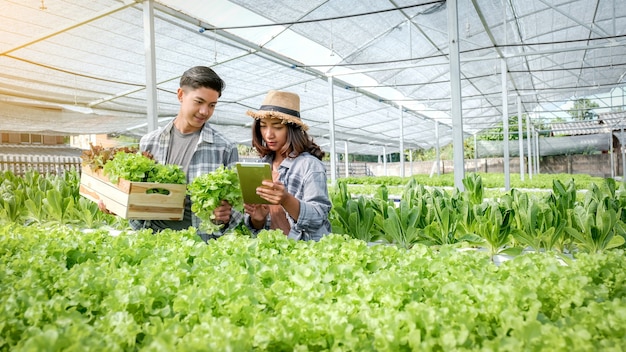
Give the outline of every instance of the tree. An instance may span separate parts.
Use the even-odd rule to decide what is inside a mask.
[[[499,121],[497,124],[477,135],[477,140],[498,141],[502,141],[504,132],[503,123]],[[513,115],[509,117],[508,126],[509,133],[508,138],[510,140],[517,140],[520,138],[518,119],[517,115]],[[541,116],[531,121],[531,125],[534,130],[539,131],[540,135],[550,135],[549,126]],[[521,133],[524,139],[528,138],[527,133],[526,115],[522,114],[522,129]]]
[[[503,140],[503,136],[504,130],[502,122],[498,122],[495,126],[485,131],[478,136],[478,139],[483,140]],[[509,133],[508,138],[510,140],[518,140],[518,119],[516,115],[509,117],[508,125],[508,129]]]
[[[574,120],[591,120],[596,119],[597,115],[592,109],[599,107],[599,104],[586,98],[580,98],[575,101],[573,106],[568,112]]]
[[[406,150],[405,152],[406,158],[410,158],[408,155],[413,153],[412,160],[417,161],[432,161],[436,160],[436,148],[432,147],[433,148],[426,149]],[[474,159],[474,142],[473,137],[469,137],[464,140],[463,143],[464,159]],[[453,144],[451,143],[440,148],[440,160],[453,160]]]

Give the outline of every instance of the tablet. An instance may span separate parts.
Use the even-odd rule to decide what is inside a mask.
[[[270,165],[269,163],[252,163],[240,162],[236,164],[239,181],[244,203],[249,204],[269,204],[269,202],[256,194],[256,188],[262,185],[262,180],[272,180],[272,175]]]

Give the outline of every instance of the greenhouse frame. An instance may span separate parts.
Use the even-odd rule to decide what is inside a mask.
[[[310,133],[331,156],[331,165],[337,153],[385,155],[411,149],[439,148],[454,143],[455,165],[462,171],[462,140],[506,121],[505,116],[520,115],[531,119],[556,113],[567,100],[609,94],[608,109],[624,108],[626,7],[618,0],[448,1],[350,1],[334,0],[301,2],[260,0],[175,1],[95,0],[86,4],[76,0],[1,1],[0,30],[0,111],[3,132],[82,134],[114,133],[140,136],[171,119],[178,110],[174,95],[182,71],[194,65],[211,65],[228,84],[211,124],[237,143],[250,144],[250,121],[244,111],[257,108],[268,89],[290,90],[301,95],[303,117],[311,127]],[[460,171],[457,177],[458,186],[463,175]]]
[[[98,352],[105,351],[359,351],[487,351],[624,352],[626,343],[626,0],[0,0],[0,351]],[[212,67],[226,82],[225,90],[212,86],[178,90],[183,72],[198,65]],[[315,143],[306,140],[293,96],[292,105],[266,104],[264,98],[273,89],[299,94],[299,113]],[[290,115],[281,121],[258,114],[257,125],[247,112],[275,108]]]

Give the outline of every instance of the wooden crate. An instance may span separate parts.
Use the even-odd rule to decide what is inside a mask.
[[[179,220],[183,218],[186,189],[186,184],[171,184],[140,182],[131,182],[121,178],[117,184],[113,184],[100,170],[94,171],[87,167],[83,167],[81,172],[80,191],[81,195],[95,202],[102,200],[108,210],[125,219],[162,220]],[[151,189],[166,189],[170,194],[146,193]]]

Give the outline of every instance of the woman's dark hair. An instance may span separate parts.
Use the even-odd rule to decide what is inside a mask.
[[[295,157],[304,152],[308,152],[320,160],[324,157],[325,153],[301,127],[291,123],[284,125],[288,127],[287,140],[282,150],[278,151],[278,153],[286,158],[289,157]],[[265,146],[260,129],[260,120],[255,119],[253,123],[252,136],[252,145],[257,151],[261,157],[273,153],[270,149]]]
[[[190,87],[195,90],[201,87],[213,89],[218,92],[220,98],[222,93],[225,88],[225,82],[211,68],[204,66],[195,66],[184,72],[180,80],[180,87]]]

